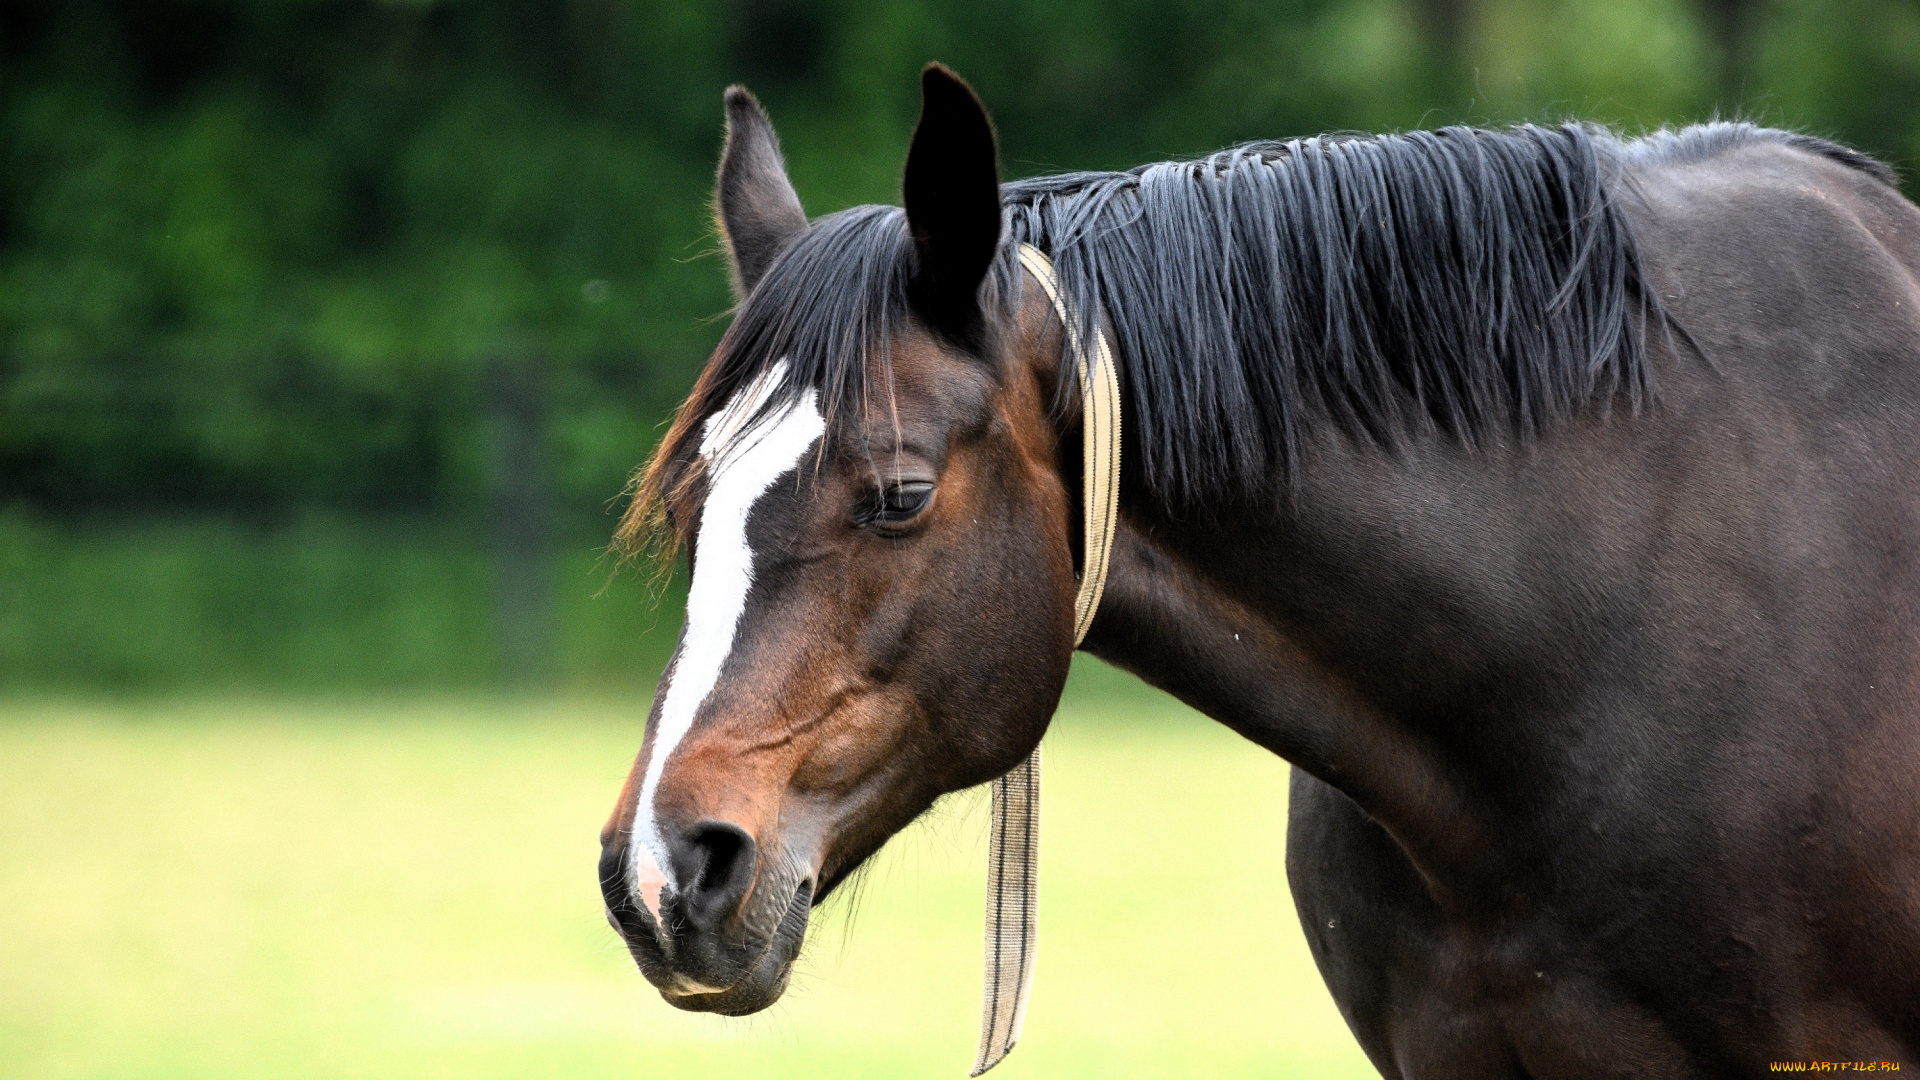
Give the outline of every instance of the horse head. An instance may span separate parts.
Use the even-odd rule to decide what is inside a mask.
[[[1072,425],[1056,423],[1061,329],[1039,291],[1000,287],[1002,213],[992,124],[971,89],[938,65],[923,74],[924,107],[903,172],[904,208],[861,207],[809,223],[789,182],[771,122],[748,92],[732,88],[716,202],[742,306],[648,469],[622,531],[633,541],[649,530],[686,549],[691,575],[686,621],[653,703],[642,747],[602,839],[601,879],[609,916],[643,972],[668,1002],[685,1009],[743,1015],[768,1006],[782,994],[812,907],[940,796],[1005,774],[1037,746],[1063,687],[1073,647],[1072,457],[1061,454]]]

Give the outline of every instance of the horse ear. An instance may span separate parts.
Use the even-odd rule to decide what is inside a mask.
[[[715,199],[717,222],[730,252],[736,296],[742,298],[752,290],[774,260],[791,242],[809,229],[805,214],[788,177],[773,124],[751,92],[736,84],[725,91],[727,120],[725,148],[720,162]]]
[[[904,205],[917,260],[908,293],[917,312],[934,328],[965,342],[973,338],[981,316],[977,294],[996,254],[1000,240],[1001,212],[995,133],[985,109],[968,85],[948,68],[934,62],[922,74],[923,108],[906,161],[902,184]]]

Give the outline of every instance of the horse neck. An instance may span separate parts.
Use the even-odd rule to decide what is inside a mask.
[[[1388,453],[1332,437],[1316,440],[1293,489],[1201,520],[1160,512],[1141,492],[1122,497],[1123,517],[1105,600],[1085,648],[1166,691],[1346,793],[1388,829],[1441,892],[1447,879],[1472,880],[1495,852],[1512,852],[1514,840],[1492,816],[1523,779],[1500,771],[1526,755],[1527,717],[1567,684],[1565,626],[1577,583],[1534,573],[1524,564],[1543,527],[1505,489],[1504,450],[1473,453],[1440,443]]]

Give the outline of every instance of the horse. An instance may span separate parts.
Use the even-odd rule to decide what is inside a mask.
[[[636,487],[619,538],[691,567],[686,621],[603,841],[599,873],[609,917],[647,979],[679,1009],[745,1015],[781,996],[813,907],[939,797],[1002,776],[1035,749],[1059,700],[1073,647],[1083,437],[1066,325],[1014,254],[1024,244],[1050,255],[1083,332],[1110,335],[1123,394],[1123,456],[1106,591],[1082,646],[1292,763],[1285,869],[1311,952],[1346,1022],[1382,1076],[1432,1078],[1720,1077],[1810,1061],[1920,1064],[1920,219],[1879,161],[1807,135],[1724,121],[1630,138],[1584,124],[1332,136],[1246,144],[1199,159],[1002,183],[989,114],[960,77],[933,64],[902,175],[903,207],[862,206],[809,221],[789,181],[772,123],[748,91],[731,88],[715,204],[740,306]],[[1167,866],[1141,865],[1141,891],[1208,888]]]

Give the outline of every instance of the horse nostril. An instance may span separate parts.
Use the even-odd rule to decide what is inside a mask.
[[[723,889],[732,878],[741,854],[753,843],[741,830],[724,826],[704,828],[693,837],[692,843],[704,850],[704,858],[698,877],[691,887],[697,892],[708,892]]]
[[[680,882],[687,916],[697,929],[712,931],[733,914],[743,898],[753,878],[756,859],[756,844],[744,829],[731,823],[707,820],[687,830],[672,846],[675,876]]]

